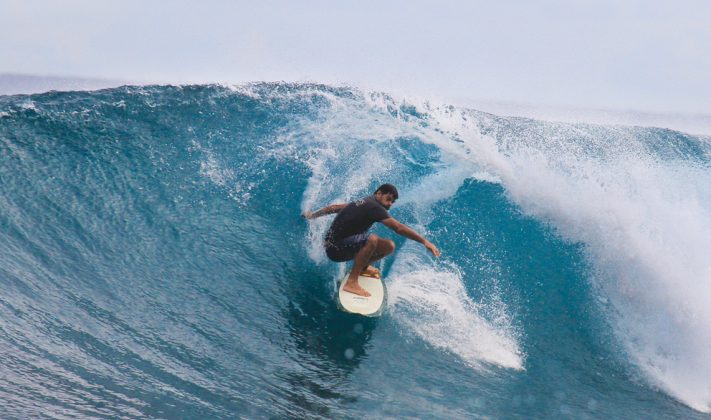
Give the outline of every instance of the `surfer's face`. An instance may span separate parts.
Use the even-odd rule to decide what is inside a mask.
[[[375,198],[382,206],[389,210],[393,203],[394,204],[396,200],[392,194],[384,194],[380,192],[379,192],[375,194]]]

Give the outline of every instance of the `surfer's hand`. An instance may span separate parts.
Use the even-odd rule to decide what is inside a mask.
[[[313,213],[308,211],[306,211],[302,213],[302,217],[306,219],[312,219],[313,217],[312,218]]]
[[[436,257],[438,257],[442,254],[441,253],[435,245],[428,241],[424,243],[425,247]]]

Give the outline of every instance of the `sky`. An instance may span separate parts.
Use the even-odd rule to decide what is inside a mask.
[[[47,75],[126,80],[141,83],[240,83],[254,81],[308,81],[355,86],[423,97],[503,101],[515,103],[685,114],[711,114],[711,1],[603,0],[480,1],[476,0],[400,1],[223,1],[45,0],[0,0],[0,73]]]

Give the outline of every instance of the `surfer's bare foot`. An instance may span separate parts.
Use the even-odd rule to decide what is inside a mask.
[[[379,270],[371,265],[368,265],[361,273],[362,276],[369,277],[380,278],[381,274]]]
[[[372,295],[366,290],[361,287],[356,281],[353,282],[346,282],[346,283],[343,288],[344,291],[355,294],[361,296],[368,297]]]

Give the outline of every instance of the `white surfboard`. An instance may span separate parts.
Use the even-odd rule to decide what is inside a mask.
[[[339,307],[346,312],[372,317],[380,316],[385,306],[386,300],[386,290],[384,285],[380,279],[369,277],[359,276],[358,280],[359,285],[369,292],[372,296],[366,297],[357,295],[343,290],[348,274],[339,284],[338,299]]]

